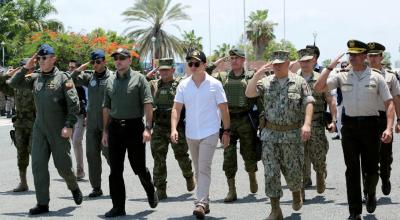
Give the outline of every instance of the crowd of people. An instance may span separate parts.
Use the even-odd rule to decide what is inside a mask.
[[[82,204],[82,193],[77,182],[85,177],[82,142],[86,128],[86,153],[89,180],[93,189],[88,197],[102,197],[102,153],[110,167],[109,184],[112,207],[104,216],[111,217],[126,215],[125,206],[126,195],[123,174],[125,156],[127,152],[130,165],[145,190],[150,208],[156,208],[160,200],[167,199],[167,170],[166,157],[170,145],[179,164],[188,192],[196,190],[196,199],[193,215],[202,220],[210,211],[210,193],[212,160],[220,139],[224,149],[223,168],[229,189],[223,202],[229,203],[237,200],[235,176],[238,170],[237,145],[240,140],[240,151],[249,179],[251,193],[258,192],[258,182],[256,176],[258,160],[263,160],[265,193],[271,204],[269,220],[284,219],[279,200],[283,194],[281,180],[282,173],[293,196],[292,205],[294,211],[300,210],[306,197],[304,189],[312,185],[311,166],[316,171],[316,190],[321,195],[326,189],[328,141],[325,132],[337,133],[336,139],[341,139],[346,169],[346,181],[349,219],[361,219],[362,202],[366,203],[367,212],[373,213],[377,207],[376,188],[380,176],[382,183],[382,192],[388,196],[391,191],[390,172],[393,159],[392,153],[393,131],[400,132],[400,121],[394,122],[395,116],[400,119],[400,89],[397,75],[382,66],[384,46],[376,42],[364,43],[356,39],[347,42],[349,59],[344,61],[342,53],[325,68],[318,66],[319,49],[314,44],[298,50],[298,61],[289,62],[289,52],[281,50],[274,51],[269,62],[255,71],[247,70],[245,52],[236,48],[230,50],[228,58],[222,58],[213,63],[208,63],[205,54],[199,50],[191,50],[186,57],[186,74],[182,77],[175,77],[174,60],[170,58],[160,58],[158,68],[146,75],[130,68],[132,60],[130,51],[120,48],[111,54],[116,70],[112,71],[106,65],[106,56],[104,50],[96,49],[90,54],[91,60],[81,65],[77,60],[71,60],[67,72],[59,70],[55,65],[57,59],[56,52],[49,44],[43,44],[31,58],[21,61],[21,67],[10,70],[0,77],[0,91],[13,90],[16,102],[16,116],[14,122],[20,182],[14,192],[28,191],[26,176],[30,152],[37,204],[28,211],[32,215],[49,212],[49,178],[48,162],[52,154],[56,169],[67,185],[76,204]],[[146,164],[146,142],[150,142],[154,163],[152,175]],[[225,60],[230,60],[230,70],[221,72],[214,70]],[[75,173],[70,155],[71,138],[77,165]],[[90,63],[94,70],[87,70]]]

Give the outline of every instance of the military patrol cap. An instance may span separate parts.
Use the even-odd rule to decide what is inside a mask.
[[[159,69],[161,70],[166,69],[170,69],[174,67],[174,59],[172,58],[163,58],[159,60]]]
[[[299,61],[307,61],[313,59],[315,54],[315,50],[314,50],[310,48],[306,48],[302,49],[298,51],[297,52],[299,56]]]
[[[283,63],[289,60],[289,53],[288,51],[280,50],[276,50],[278,51],[274,51],[271,58],[272,62],[272,64],[276,64]]]
[[[317,60],[318,59],[320,55],[320,51],[318,47],[315,45],[307,45],[306,48],[309,48],[314,50]]]
[[[105,58],[105,54],[104,50],[100,49],[95,49],[95,50],[91,52],[91,60],[97,60],[95,59]]]
[[[38,54],[39,56],[43,56],[53,54],[55,54],[53,47],[52,47],[48,44],[44,44],[40,45],[40,46],[38,50]]]
[[[358,40],[350,40],[347,42],[348,50],[347,54],[359,54],[367,52],[368,47],[365,43]]]
[[[121,55],[127,57],[131,57],[131,55],[129,51],[130,50],[128,50],[124,48],[119,48],[111,54],[111,57],[114,57],[116,55]]]
[[[195,59],[204,63],[206,63],[207,62],[206,57],[206,56],[203,51],[197,50],[192,50],[191,52],[190,50],[186,57],[186,61],[188,61],[193,58],[194,59]]]
[[[245,54],[244,51],[241,50],[237,48],[234,48],[230,50],[229,53],[230,56],[237,56],[245,58]]]
[[[31,58],[23,58],[19,63],[20,66],[23,66],[27,64],[30,59]]]
[[[385,47],[381,44],[376,42],[369,42],[371,43],[367,43],[368,47],[368,54],[374,55],[378,55],[384,52],[385,51]]]

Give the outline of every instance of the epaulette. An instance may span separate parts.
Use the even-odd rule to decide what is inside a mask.
[[[349,72],[349,69],[340,69],[339,72]]]
[[[385,69],[385,72],[393,74],[397,75],[396,74],[396,72],[390,69]]]
[[[377,73],[381,74],[381,71],[379,69],[371,68],[371,70],[376,72]]]

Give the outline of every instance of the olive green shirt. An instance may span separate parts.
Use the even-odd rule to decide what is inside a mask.
[[[146,77],[139,72],[131,70],[124,77],[120,77],[116,71],[115,78],[107,82],[107,86],[104,94],[103,107],[110,109],[110,117],[117,119],[125,119],[142,118],[144,115],[144,104],[153,102],[153,100],[149,84],[146,79]]]

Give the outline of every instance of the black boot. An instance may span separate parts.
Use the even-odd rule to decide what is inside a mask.
[[[79,187],[76,189],[71,191],[73,196],[73,198],[76,204],[79,205],[82,203],[83,198],[82,193],[79,188]]]
[[[382,179],[382,187],[381,185],[382,193],[385,195],[389,195],[391,191],[391,183],[389,179]]]
[[[360,214],[353,213],[352,212],[348,218],[348,220],[361,220],[362,219]]]
[[[125,210],[124,209],[114,208],[114,206],[111,210],[105,213],[105,217],[107,218],[121,216],[125,216],[126,214]]]
[[[376,198],[375,193],[368,193],[367,195],[366,208],[368,212],[368,213],[372,213],[374,212],[376,208],[377,202]]]
[[[148,202],[151,208],[155,208],[158,204],[158,197],[154,187],[154,185],[149,171],[146,167],[146,171],[144,173],[140,174],[139,173],[139,177],[140,181],[146,192],[148,200]]]
[[[91,198],[102,196],[103,194],[102,190],[100,189],[102,188],[93,188],[92,192],[87,196]]]
[[[49,206],[47,205],[41,205],[37,204],[35,207],[30,209],[29,212],[30,215],[36,215],[44,213],[48,213],[49,211]]]

